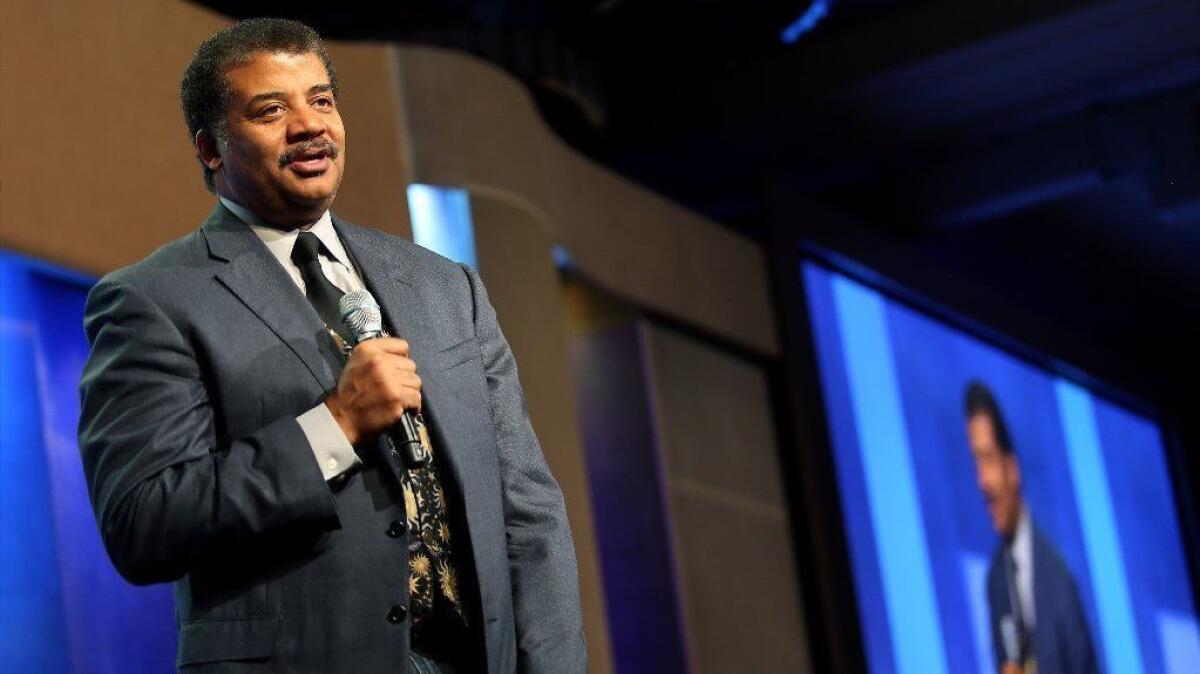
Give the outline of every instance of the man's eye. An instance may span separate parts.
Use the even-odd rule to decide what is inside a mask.
[[[259,116],[270,116],[278,114],[283,111],[283,106],[278,104],[273,104],[263,108],[258,112]]]
[[[328,107],[334,107],[334,100],[330,97],[322,97],[315,100],[313,104],[314,106],[319,108]]]

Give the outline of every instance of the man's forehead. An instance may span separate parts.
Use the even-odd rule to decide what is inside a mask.
[[[985,430],[990,432],[992,429],[992,419],[987,413],[978,412],[970,415],[967,419],[967,424],[969,428],[973,428],[983,432]]]
[[[313,52],[255,51],[246,59],[231,64],[226,70],[226,75],[235,92],[247,96],[252,96],[269,89],[299,89],[306,90],[314,86],[330,84],[330,78],[325,66],[319,55]]]

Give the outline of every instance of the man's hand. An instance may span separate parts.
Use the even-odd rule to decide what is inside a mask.
[[[1024,669],[1017,663],[1010,661],[1006,661],[1002,666],[1001,674],[1024,674]]]
[[[404,339],[385,337],[365,341],[356,346],[342,372],[336,389],[326,398],[325,403],[351,444],[356,446],[362,441],[374,438],[397,422],[406,409],[419,410],[421,406],[420,380],[413,360],[409,358],[409,345]]]

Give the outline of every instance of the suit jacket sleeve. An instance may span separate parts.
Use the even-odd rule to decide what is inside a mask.
[[[549,470],[531,425],[513,354],[498,325],[496,317],[480,278],[473,269],[463,266],[471,282],[474,298],[476,334],[481,347],[501,471],[505,529],[512,586],[518,653],[518,671],[554,674],[586,671],[586,654],[580,610],[576,560],[562,494]]]
[[[221,442],[203,364],[181,331],[144,290],[106,277],[88,295],[84,326],[92,349],[81,382],[80,446],[90,494],[106,548],[120,574],[137,585],[181,578],[204,556],[262,535],[298,528],[325,530],[339,526],[333,499],[296,418],[281,418],[248,436]]]

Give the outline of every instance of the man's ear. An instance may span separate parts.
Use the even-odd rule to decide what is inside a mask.
[[[217,170],[220,166],[222,162],[219,145],[216,138],[209,130],[201,128],[197,131],[194,138],[194,143],[197,150],[198,157],[202,164],[213,171]]]

